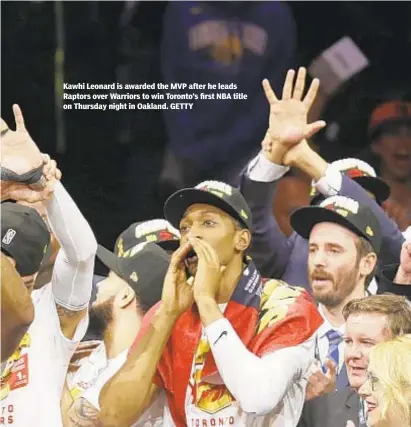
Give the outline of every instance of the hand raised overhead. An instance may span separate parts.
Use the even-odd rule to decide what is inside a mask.
[[[283,87],[282,99],[278,99],[271,87],[267,79],[263,80],[263,87],[268,101],[270,105],[269,125],[266,136],[262,144],[263,151],[267,158],[273,162],[277,162],[279,153],[283,156],[289,149],[305,139],[310,137],[327,125],[321,120],[307,125],[307,115],[316,97],[319,86],[319,80],[314,78],[304,98],[306,74],[306,69],[302,67],[298,71],[297,77],[294,84],[295,70],[289,70]],[[269,156],[272,152],[274,159]]]

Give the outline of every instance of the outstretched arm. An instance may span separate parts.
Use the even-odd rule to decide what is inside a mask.
[[[371,208],[374,214],[377,218],[381,226],[383,242],[379,256],[379,265],[382,266],[398,262],[404,237],[396,224],[391,220],[388,217],[381,207],[370,197],[364,188],[347,176],[342,176],[341,172],[337,170],[330,165],[317,153],[311,149],[306,141],[302,142],[290,150],[284,158],[284,162],[289,165],[297,167],[312,178],[318,190],[326,196],[341,195],[349,197]]]
[[[74,336],[76,330],[79,323],[86,315],[91,294],[95,255],[97,248],[97,242],[89,225],[73,200],[59,181],[56,186],[53,196],[46,206],[48,219],[53,232],[61,246],[55,262],[52,279],[52,288],[60,321],[61,329],[65,337],[71,340]]]
[[[261,272],[267,277],[281,277],[288,262],[292,247],[292,244],[280,230],[272,212],[272,204],[276,183],[288,170],[287,166],[282,166],[284,157],[288,150],[305,138],[310,137],[326,125],[322,120],[307,125],[307,115],[315,99],[319,85],[318,79],[314,79],[307,93],[303,99],[303,94],[305,86],[306,72],[305,68],[300,68],[294,84],[295,70],[289,70],[283,88],[282,99],[278,99],[267,80],[263,81],[264,90],[270,106],[269,128],[262,143],[262,152],[248,165],[241,189],[243,194],[251,208],[253,216],[253,241],[251,249],[251,254]]]
[[[282,233],[274,216],[272,210],[272,205],[277,183],[282,171],[276,175],[274,170],[270,175],[269,169],[275,169],[275,164],[273,168],[261,153],[249,165],[248,170],[243,177],[240,189],[251,210],[253,223],[252,236],[252,243],[249,252],[252,258],[260,272],[264,277],[277,278],[281,277],[285,270],[292,247],[287,237]],[[271,180],[269,181],[263,181],[261,174]],[[268,173],[264,175],[264,167]]]

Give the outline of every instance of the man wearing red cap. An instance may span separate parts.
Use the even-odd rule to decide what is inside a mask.
[[[410,190],[411,176],[411,103],[400,101],[390,101],[377,106],[372,113],[369,123],[369,136],[371,140],[371,149],[373,153],[377,155],[377,164],[378,174],[390,185],[391,195],[387,208],[390,211],[391,206],[389,206],[392,201],[403,207],[406,213],[406,219],[405,223],[407,226],[411,224],[411,194]]]

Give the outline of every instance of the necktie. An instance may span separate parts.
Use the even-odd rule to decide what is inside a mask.
[[[338,345],[342,342],[343,338],[341,334],[337,331],[336,331],[332,329],[326,333],[326,336],[329,342],[329,347],[327,357],[328,359],[332,359],[335,363],[337,367],[337,373],[339,369],[339,350]],[[325,365],[323,365],[323,372],[325,373],[327,370]]]

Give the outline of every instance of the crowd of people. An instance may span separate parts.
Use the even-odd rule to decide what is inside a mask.
[[[1,270],[1,402],[0,425],[60,427],[87,426],[173,426],[334,427],[411,427],[411,238],[381,207],[390,195],[390,184],[376,177],[373,167],[355,157],[328,164],[307,141],[327,124],[322,119],[310,123],[307,118],[318,92],[320,81],[314,78],[306,91],[307,69],[288,70],[281,94],[264,79],[261,90],[270,108],[259,154],[247,160],[237,178],[238,186],[211,179],[176,191],[164,202],[164,217],[132,224],[119,234],[112,251],[98,244],[90,225],[66,189],[57,163],[41,152],[28,133],[20,107],[14,104],[15,132],[2,120],[1,127]],[[311,202],[294,210],[289,217],[292,233],[283,233],[271,210],[277,185],[292,167],[303,172],[312,179]],[[411,107],[406,104],[389,115],[390,139],[398,138],[404,152],[411,143]],[[96,256],[110,272],[104,277],[93,274]]]

